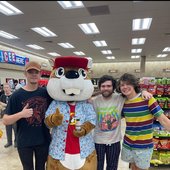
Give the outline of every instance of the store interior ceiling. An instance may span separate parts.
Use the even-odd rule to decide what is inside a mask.
[[[139,62],[142,55],[146,57],[146,61],[170,61],[170,51],[163,51],[165,48],[170,47],[170,1],[83,1],[84,8],[66,9],[62,8],[60,4],[56,1],[6,1],[9,3],[19,9],[24,14],[8,16],[0,12],[0,31],[4,31],[18,37],[17,39],[7,39],[0,36],[0,44],[4,44],[8,46],[17,47],[18,49],[26,51],[44,58],[50,59],[56,57],[47,53],[54,52],[62,56],[66,56],[77,55],[73,52],[80,51],[86,54],[81,57],[92,57],[94,63],[134,62]],[[153,18],[149,30],[142,30],[132,31],[132,23],[133,19],[139,19],[148,18]],[[90,34],[88,35],[83,32],[78,25],[83,23],[95,23],[100,33],[96,34]],[[44,37],[31,29],[36,27],[45,27],[57,35],[56,37]],[[132,38],[146,38],[144,44],[138,45],[132,45]],[[101,47],[96,47],[92,41],[100,41],[103,40],[107,43],[107,46]],[[74,48],[63,48],[57,43],[64,43],[67,42],[74,46]],[[45,49],[40,50],[35,50],[25,45],[35,44]],[[141,53],[132,53],[131,49],[142,49]],[[107,55],[102,53],[103,50],[111,50],[111,54]],[[156,57],[160,54],[167,54],[167,57]],[[133,59],[130,56],[136,56],[136,55],[141,57]],[[115,59],[107,59],[108,56],[113,56]]]

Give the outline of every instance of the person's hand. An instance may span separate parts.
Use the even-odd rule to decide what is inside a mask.
[[[150,93],[144,90],[142,92],[142,98],[146,100],[148,100],[154,96]]]
[[[19,114],[20,114],[22,118],[27,118],[32,117],[33,113],[33,109],[31,108],[29,108],[29,104],[27,103],[23,109]]]

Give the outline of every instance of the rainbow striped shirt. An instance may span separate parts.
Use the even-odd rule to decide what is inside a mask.
[[[145,100],[140,96],[133,99],[125,101],[125,103],[122,111],[126,121],[126,129],[124,138],[123,142],[123,146],[129,149],[137,149],[152,148],[153,146],[153,140],[152,142],[153,134],[153,118],[155,117],[159,117],[163,112],[159,105],[153,97],[149,100]]]

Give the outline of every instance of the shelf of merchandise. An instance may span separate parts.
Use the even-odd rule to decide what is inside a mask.
[[[163,161],[159,159],[152,159],[151,161],[151,165],[154,166],[168,166],[169,168],[170,164],[170,160],[169,158],[168,163]],[[166,149],[161,148],[157,148],[156,150],[156,147],[153,151],[153,154],[157,152],[157,154],[162,153],[166,154],[168,152],[170,155],[170,148]],[[170,141],[170,134],[167,135],[169,136],[163,136],[162,133],[159,137],[159,135],[154,135],[153,138],[162,140],[167,139],[169,139]],[[155,97],[169,97],[170,99],[170,95],[152,95]],[[161,108],[165,111],[166,111],[170,110],[170,108]],[[159,122],[157,120],[153,121],[155,122],[155,124]],[[169,116],[166,117],[170,118],[170,114]]]

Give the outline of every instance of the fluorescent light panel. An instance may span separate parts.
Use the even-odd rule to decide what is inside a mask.
[[[83,5],[82,1],[57,1],[61,6],[61,7],[65,9],[69,9],[82,8],[84,7],[84,3]]]
[[[96,23],[84,23],[82,24],[78,24],[78,25],[82,30],[85,34],[96,34],[100,33],[96,25],[94,24]]]
[[[55,52],[51,52],[47,54],[50,54],[48,55],[55,56],[59,56],[61,55]]]
[[[101,52],[104,54],[112,54],[111,50],[102,50]]]
[[[108,56],[105,58],[110,59],[115,59],[115,57],[113,56]]]
[[[34,27],[36,28],[31,28],[32,30],[36,32],[45,37],[56,37],[57,35],[45,27]]]
[[[165,47],[167,48],[164,48],[163,52],[170,52],[170,47]]]
[[[142,51],[142,49],[131,49],[131,53],[141,53]]]
[[[8,39],[19,39],[19,38],[15,36],[4,31],[0,30],[0,36]]]
[[[132,45],[140,45],[145,43],[146,38],[133,38],[132,41]]]
[[[76,51],[72,53],[75,53],[73,54],[80,55],[84,55],[86,54],[81,51]]]
[[[160,54],[156,56],[159,58],[167,57],[167,55],[169,54]]]
[[[0,12],[8,16],[15,15],[23,14],[23,12],[18,9],[17,8],[13,6],[9,3],[6,1],[0,1]]]
[[[69,43],[58,43],[58,45],[62,46],[64,48],[76,48],[73,46]]]
[[[27,46],[34,49],[39,50],[45,49],[44,48],[39,46],[35,44],[28,44],[30,45],[25,45]]]
[[[143,19],[133,19],[132,28],[133,31],[142,30],[148,30],[150,27],[152,20],[152,18],[145,18]]]
[[[107,45],[106,41],[102,40],[100,41],[93,41],[93,43],[94,43],[96,47],[102,47],[107,46]]]
[[[138,55],[134,56],[131,56],[132,59],[140,58],[140,56]]]

